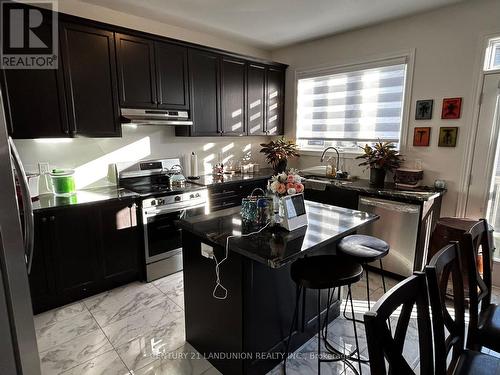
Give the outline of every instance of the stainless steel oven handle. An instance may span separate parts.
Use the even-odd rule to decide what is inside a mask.
[[[151,217],[158,216],[164,214],[181,211],[194,209],[203,208],[207,206],[207,202],[192,206],[186,206],[186,205],[166,208],[157,210],[158,209],[143,209],[143,215],[146,217]]]

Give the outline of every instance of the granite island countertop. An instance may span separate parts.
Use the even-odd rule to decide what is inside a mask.
[[[190,232],[205,242],[214,246],[225,248],[228,236],[236,236],[229,239],[229,249],[244,256],[273,268],[278,268],[300,257],[320,249],[354,232],[360,227],[378,219],[378,215],[314,202],[306,201],[306,210],[308,218],[308,226],[289,232],[281,228],[266,228],[259,233],[243,237],[240,235],[246,233],[241,221],[240,206],[214,212],[204,216],[202,215],[184,219],[179,222],[179,226],[184,230]]]
[[[48,194],[40,195],[38,200],[37,200],[32,203],[34,211],[44,210],[69,206],[86,205],[106,201],[119,200],[140,197],[137,193],[131,191],[123,188],[119,188],[115,186],[111,186],[109,187],[104,187],[98,188],[77,190],[73,195],[67,196],[57,196],[53,194]]]

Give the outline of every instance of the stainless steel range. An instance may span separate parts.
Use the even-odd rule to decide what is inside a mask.
[[[144,242],[146,273],[146,278],[148,282],[182,270],[181,232],[176,225],[178,220],[183,218],[208,213],[208,192],[206,188],[189,183],[185,183],[182,174],[179,170],[179,159],[163,159],[137,163],[122,169],[118,166],[119,185],[140,194],[142,198],[140,211],[144,233]]]

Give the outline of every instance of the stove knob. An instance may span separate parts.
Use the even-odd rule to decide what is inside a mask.
[[[181,201],[181,196],[175,196],[174,201],[178,202]]]
[[[157,201],[158,205],[160,205],[164,203],[164,200],[162,199],[158,199]]]
[[[152,206],[156,205],[156,201],[154,200],[152,200],[151,203]]]
[[[200,193],[196,193],[195,197],[198,198],[200,197]]]
[[[194,193],[193,195],[192,193],[190,196],[190,199],[194,199],[195,197]]]

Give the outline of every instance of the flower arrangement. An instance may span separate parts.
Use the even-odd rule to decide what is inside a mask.
[[[304,188],[303,184],[301,182],[301,178],[298,174],[296,170],[290,170],[288,174],[284,172],[274,176],[271,179],[270,189],[275,195],[280,196],[290,195],[303,192]]]

